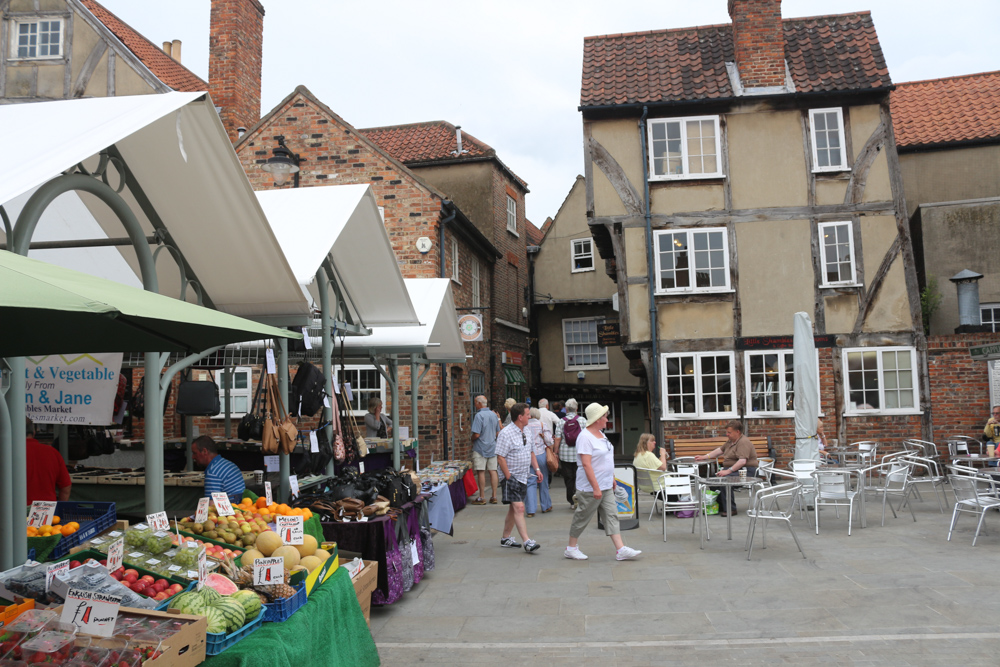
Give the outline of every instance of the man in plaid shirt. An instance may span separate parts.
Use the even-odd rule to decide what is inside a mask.
[[[524,513],[528,474],[534,475],[541,482],[542,474],[532,447],[528,442],[525,428],[529,420],[529,406],[524,403],[515,403],[510,410],[511,422],[499,432],[496,442],[496,452],[498,465],[502,473],[502,503],[510,506],[504,524],[504,530],[501,540],[501,546],[509,548],[518,548],[522,546],[510,535],[515,525],[524,543],[523,547],[527,553],[534,553],[540,549],[540,545],[528,537]]]

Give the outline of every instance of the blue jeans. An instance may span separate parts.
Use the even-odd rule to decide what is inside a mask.
[[[528,481],[527,497],[525,501],[525,512],[528,514],[534,514],[538,513],[539,509],[543,511],[551,508],[552,504],[549,492],[548,482],[545,469],[543,469],[542,480],[539,484],[537,480],[537,475],[529,472]],[[541,503],[540,508],[538,499],[540,495]]]

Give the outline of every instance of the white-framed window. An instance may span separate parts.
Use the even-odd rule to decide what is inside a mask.
[[[250,412],[254,389],[253,378],[253,369],[249,367],[234,367],[231,372],[232,384],[230,391],[230,418],[238,418]],[[214,370],[214,380],[219,388],[219,398],[223,410],[212,418],[224,419],[226,408],[225,402],[226,374],[223,369]]]
[[[518,235],[517,228],[517,205],[515,199],[508,195],[507,198],[507,230],[516,236]]]
[[[481,265],[478,258],[472,257],[471,273],[472,307],[477,308],[481,307],[481,277],[480,273],[481,269]]]
[[[460,277],[459,245],[457,240],[453,238],[451,241],[451,279],[455,282],[461,284]]]
[[[845,348],[843,356],[846,398],[846,414],[914,414],[920,411],[917,389],[917,370],[915,349],[911,347]]]
[[[662,369],[663,419],[726,418],[737,416],[734,374],[734,352],[687,352],[683,353],[668,353],[661,356]]]
[[[63,37],[64,21],[60,18],[39,19],[35,18],[25,20],[13,21],[11,25],[11,59],[50,59],[63,57]]]
[[[746,416],[762,416],[766,415],[785,416],[794,414],[794,373],[793,354],[791,350],[776,350],[772,351],[748,351],[744,353],[744,369],[747,403]]]
[[[663,293],[680,292],[717,292],[730,291],[728,236],[726,228],[707,228],[709,229],[663,231],[655,233],[657,292]]]
[[[350,383],[352,396],[351,405],[351,414],[357,418],[367,413],[369,400],[374,396],[381,398],[383,403],[383,410],[384,414],[389,414],[389,407],[386,403],[386,388],[384,378],[374,366],[368,365],[346,365],[342,373],[340,365],[334,365],[339,385],[342,385],[345,381]]]
[[[850,221],[818,223],[818,231],[821,248],[822,267],[821,274],[822,286],[855,285],[857,281],[855,270],[853,235],[853,227]]]
[[[827,109],[814,109],[809,111],[812,146],[813,172],[831,171],[842,171],[848,169],[844,133],[843,117],[841,108],[829,108]]]
[[[593,271],[595,268],[593,252],[593,242],[591,238],[583,238],[571,240],[571,252],[572,272],[576,272]]]
[[[603,323],[605,318],[576,318],[562,320],[563,331],[565,371],[569,371],[593,369],[603,369],[608,367],[607,350],[598,344],[597,329],[598,324]]]
[[[991,327],[991,331],[997,332],[1000,325],[1000,303],[987,303],[980,305],[981,317],[981,321],[982,325]]]
[[[648,122],[649,159],[650,163],[650,180],[696,179],[722,177],[721,145],[719,115],[683,118],[653,119]]]
[[[607,414],[608,421],[606,427],[602,430],[606,433],[614,433],[618,432],[616,416],[615,403],[613,402],[608,402],[609,411]]]

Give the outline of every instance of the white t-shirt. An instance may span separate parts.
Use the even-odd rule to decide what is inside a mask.
[[[583,491],[590,492],[594,491],[587,477],[582,462],[581,455],[590,455],[592,468],[601,492],[609,490],[613,487],[614,475],[614,454],[613,447],[607,438],[602,434],[598,438],[593,435],[584,427],[577,438],[576,447],[576,455],[578,467],[576,477],[576,489]]]

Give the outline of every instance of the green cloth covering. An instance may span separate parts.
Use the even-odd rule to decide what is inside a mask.
[[[316,513],[311,518],[303,522],[303,528],[305,533],[313,536],[320,545],[325,540],[319,516]],[[249,498],[255,502],[260,497],[250,490],[244,490],[242,498]]]
[[[73,483],[71,490],[70,500],[76,502],[116,502],[116,513],[120,516],[146,516],[145,485],[118,485]],[[199,501],[205,494],[202,486],[192,487],[164,486],[164,506],[169,518],[186,516],[193,513]]]
[[[304,606],[283,623],[266,623],[257,631],[217,656],[210,657],[202,664],[206,667],[301,667],[309,665],[356,667],[378,666],[380,661],[376,647],[359,605],[349,573],[343,568],[338,568],[327,581],[315,589]]]
[[[46,537],[40,536],[27,538],[27,546],[28,550],[35,549],[35,560],[39,562],[45,562],[63,536],[58,534]]]

